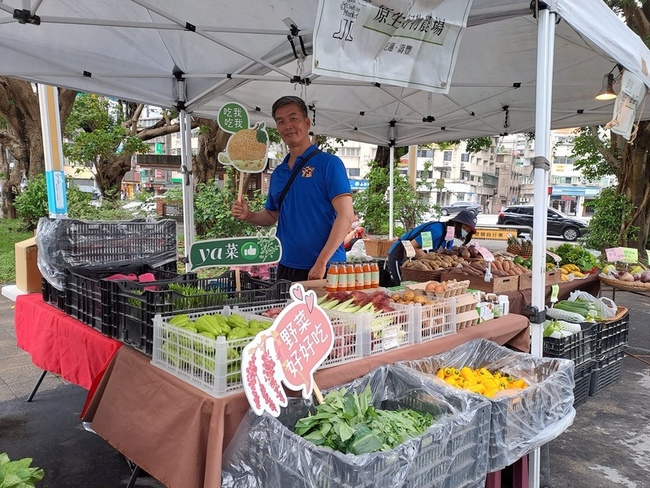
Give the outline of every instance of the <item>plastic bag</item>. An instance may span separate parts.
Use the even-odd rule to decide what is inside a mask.
[[[366,254],[366,250],[364,241],[362,239],[358,239],[353,245],[350,251],[346,252],[346,258],[347,262],[355,262],[372,261],[374,258]]]
[[[617,307],[614,301],[606,297],[602,297],[598,298],[584,291],[577,290],[570,293],[568,300],[571,301],[581,300],[593,303],[599,315],[603,319],[613,318],[617,312]]]

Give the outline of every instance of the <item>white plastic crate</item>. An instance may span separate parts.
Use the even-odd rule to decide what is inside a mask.
[[[262,315],[261,314],[270,309],[275,308],[283,308],[288,305],[292,303],[292,300],[287,301],[276,303],[266,304],[250,305],[241,307],[237,305],[231,306],[225,306],[224,309],[230,310],[235,313],[239,312],[257,315],[259,315],[268,319],[270,318]]]
[[[420,343],[424,342],[448,335],[456,333],[456,310],[455,297],[439,299],[428,305],[420,304],[419,303],[406,305],[402,304],[395,304],[395,308],[398,310],[408,307],[412,308],[413,321],[411,343]]]
[[[153,351],[151,364],[216,397],[220,397],[244,390],[241,375],[241,355],[244,348],[254,337],[250,337],[228,340],[224,335],[213,339],[168,323],[175,316],[157,314],[153,322],[154,328]],[[191,321],[203,315],[216,314],[228,316],[232,313],[227,309],[198,312],[187,314]],[[234,310],[246,320],[254,319],[262,321],[266,318]],[[269,324],[273,321],[267,318]]]
[[[355,360],[363,357],[363,330],[361,318],[361,314],[356,314],[344,313],[333,310],[325,310],[333,327],[334,337],[334,342],[332,350],[329,355],[318,369],[334,366]],[[292,303],[291,301],[281,303],[232,308],[233,313],[239,311],[245,313],[260,314],[271,308],[281,308]],[[263,315],[259,317],[269,319]]]
[[[330,320],[334,334],[334,342],[332,350],[326,360],[321,364],[320,369],[345,363],[364,357],[364,351],[363,314],[357,314],[345,313],[332,310],[325,310]]]
[[[414,336],[414,308],[411,304],[405,307],[388,312],[377,313],[379,314],[365,313],[362,314],[364,338],[363,341],[363,350],[364,356],[369,356],[381,353],[393,349],[407,346],[411,344]]]

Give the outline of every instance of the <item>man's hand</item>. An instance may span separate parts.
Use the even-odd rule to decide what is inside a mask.
[[[232,216],[240,220],[246,220],[249,216],[249,209],[247,203],[243,200],[235,200],[232,206],[231,211]]]
[[[322,263],[316,262],[313,267],[309,271],[308,276],[308,280],[319,280],[324,278],[326,271],[326,264]]]

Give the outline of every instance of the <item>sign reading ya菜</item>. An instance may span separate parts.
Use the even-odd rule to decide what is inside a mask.
[[[196,242],[190,247],[189,259],[192,269],[217,266],[256,265],[279,262],[282,253],[280,241],[275,234],[275,229],[271,229],[270,234],[263,236],[233,237]]]

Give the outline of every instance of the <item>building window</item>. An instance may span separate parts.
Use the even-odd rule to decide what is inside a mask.
[[[337,150],[337,155],[341,157],[359,157],[360,153],[360,148],[358,147],[342,147]]]
[[[446,161],[451,161],[452,159],[452,151],[444,151],[443,156],[443,160]]]
[[[360,176],[360,168],[347,168],[348,175],[351,176],[356,176],[356,177]]]
[[[417,157],[428,158],[433,158],[434,156],[434,150],[428,149],[418,149],[417,152]]]
[[[462,153],[461,156],[461,162],[469,162],[469,153]]]
[[[469,180],[470,178],[470,173],[469,171],[461,170],[460,175],[462,180]]]
[[[572,182],[572,178],[570,177],[566,177],[565,180],[565,184],[571,184]]]

